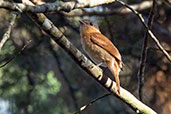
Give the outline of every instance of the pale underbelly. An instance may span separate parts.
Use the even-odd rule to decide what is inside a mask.
[[[94,44],[90,46],[86,46],[88,47],[86,49],[84,45],[83,47],[84,49],[87,54],[93,61],[94,62],[98,65],[101,64],[101,66],[106,67],[107,67],[107,62],[111,60],[112,56],[106,51],[100,47]]]

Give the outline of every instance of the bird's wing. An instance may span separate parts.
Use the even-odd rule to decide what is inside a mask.
[[[121,58],[121,56],[118,50],[110,40],[106,37],[100,33],[96,33],[98,32],[94,33],[91,33],[91,41],[95,44],[99,46],[104,49],[117,59],[117,60],[122,61]]]

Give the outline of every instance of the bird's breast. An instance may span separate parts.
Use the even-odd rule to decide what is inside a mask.
[[[98,64],[102,63],[103,64],[101,65],[106,67],[107,66],[106,62],[110,60],[112,57],[108,52],[99,46],[95,44],[92,42],[91,42],[90,38],[86,37],[88,36],[83,36],[81,39],[81,43],[84,50],[91,59],[97,64]]]

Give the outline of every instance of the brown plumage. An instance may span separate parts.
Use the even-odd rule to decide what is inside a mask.
[[[106,67],[107,66],[112,73],[114,75],[118,91],[119,95],[120,93],[120,87],[119,74],[120,70],[122,67],[122,63],[121,56],[118,50],[110,40],[102,34],[101,33],[98,28],[97,25],[93,24],[94,23],[88,20],[83,20],[81,21],[80,22],[80,30],[81,42],[82,46],[85,51],[96,64],[101,65]]]

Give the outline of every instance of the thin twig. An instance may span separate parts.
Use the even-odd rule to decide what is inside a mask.
[[[118,2],[122,5],[126,7],[132,11],[137,17],[138,15],[138,17],[143,25],[146,29],[147,30],[149,35],[153,40],[157,46],[163,53],[170,62],[171,62],[171,57],[170,56],[166,51],[161,45],[159,41],[152,32],[149,28],[145,22],[143,16],[142,18],[142,14],[139,13],[135,10],[125,3],[121,1],[117,0],[116,1]]]
[[[148,30],[146,30],[144,37],[144,41],[142,51],[140,63],[140,68],[138,74],[138,90],[139,98],[142,102],[143,99],[142,98],[142,89],[144,81],[144,77],[145,65],[147,56],[147,52],[148,38]],[[156,6],[156,2],[157,1],[153,0],[153,5],[149,14],[148,19],[148,27],[150,30],[154,19]]]
[[[17,52],[11,57],[2,65],[0,67],[1,68],[5,66],[9,63],[19,55],[23,52],[26,47],[31,43],[31,40],[29,40],[22,48],[21,50]]]
[[[10,38],[10,33],[11,35],[12,28],[14,25],[17,15],[15,12],[13,12],[11,18],[7,31],[5,32],[0,43],[0,53],[1,51],[1,50],[6,41]]]
[[[109,94],[106,94],[95,99],[94,99],[89,103],[83,106],[79,109],[80,110],[74,113],[74,114],[78,114],[87,108],[92,105],[96,102],[102,99],[103,98],[104,98],[108,96],[113,94],[111,93],[107,93]]]

